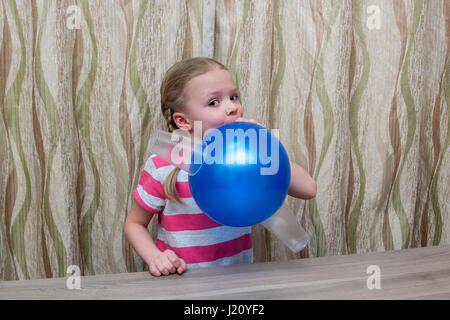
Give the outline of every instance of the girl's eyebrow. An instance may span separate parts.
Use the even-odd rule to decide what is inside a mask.
[[[209,92],[204,96],[207,97],[208,97],[212,95],[216,95],[222,93],[222,91],[221,90],[217,90],[215,91]],[[236,88],[234,88],[230,90],[230,92],[237,93],[238,93],[238,89]]]

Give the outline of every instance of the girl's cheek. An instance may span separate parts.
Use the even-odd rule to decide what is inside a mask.
[[[216,123],[218,122],[207,121],[203,120],[205,121],[202,121],[202,137],[204,137],[208,132],[209,134],[210,130],[214,129],[220,126],[221,124]]]
[[[211,128],[216,128],[224,124],[225,122],[225,116],[219,115],[215,115],[210,118],[208,122],[208,126]]]

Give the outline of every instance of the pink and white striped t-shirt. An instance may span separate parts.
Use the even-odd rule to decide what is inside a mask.
[[[251,231],[251,227],[233,227],[221,225],[210,218],[199,208],[192,196],[189,185],[187,172],[180,170],[177,175],[176,188],[179,197],[187,206],[183,206],[171,200],[165,194],[163,184],[166,178],[175,167],[171,164],[156,155],[152,155],[147,161],[140,178],[138,186],[132,194],[141,207],[153,214],[158,214],[158,232],[156,244],[159,250],[171,249],[186,262],[188,268],[218,266],[253,262],[253,255]]]

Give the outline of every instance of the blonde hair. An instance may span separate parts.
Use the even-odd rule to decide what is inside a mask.
[[[214,59],[204,57],[196,57],[182,60],[176,63],[167,70],[162,81],[160,90],[161,98],[161,110],[165,120],[169,132],[172,132],[178,128],[173,118],[173,112],[183,112],[185,107],[184,104],[184,89],[188,81],[195,77],[206,73],[215,67],[226,70],[229,69],[222,64]],[[164,190],[168,198],[180,204],[186,205],[179,197],[176,191],[176,177],[180,168],[174,168],[164,181]]]

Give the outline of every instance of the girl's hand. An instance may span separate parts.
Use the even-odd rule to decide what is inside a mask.
[[[172,250],[168,249],[152,258],[148,265],[149,265],[149,272],[154,276],[168,275],[171,273],[176,273],[181,274],[185,271],[187,267],[185,261],[177,256]]]
[[[252,123],[257,124],[263,127],[264,127],[263,125],[253,119],[248,119],[240,117],[235,120],[236,121],[248,122]]]

